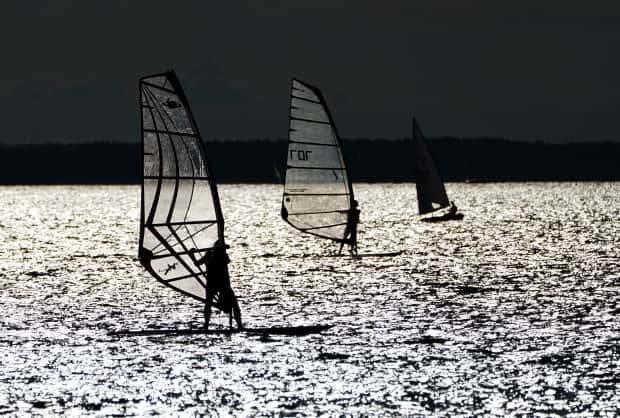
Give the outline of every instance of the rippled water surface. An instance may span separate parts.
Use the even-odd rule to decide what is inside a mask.
[[[203,414],[236,415],[508,415],[529,414],[616,415],[620,411],[620,183],[534,183],[530,184],[447,184],[448,192],[466,216],[463,222],[425,224],[416,215],[415,185],[355,185],[362,212],[359,237],[361,254],[402,250],[396,257],[323,257],[335,253],[336,245],[299,233],[278,218],[282,187],[269,185],[224,185],[220,190],[230,248],[232,284],[241,302],[245,322],[250,326],[289,325],[329,323],[335,326],[324,333],[305,337],[207,336],[110,337],[109,330],[199,326],[203,323],[200,304],[177,294],[148,277],[136,260],[139,187],[1,187],[0,336],[0,413],[92,415]],[[224,327],[228,318],[217,314],[214,325]]]

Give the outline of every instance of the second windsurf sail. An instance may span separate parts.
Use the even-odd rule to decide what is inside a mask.
[[[325,101],[319,89],[293,78],[291,90],[288,151],[282,207],[282,218],[291,225],[301,231],[321,237],[339,241],[346,238],[349,212],[354,206],[354,195],[341,147],[341,141]]]

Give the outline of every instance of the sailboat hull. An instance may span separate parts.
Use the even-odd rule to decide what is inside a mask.
[[[423,222],[433,223],[440,222],[455,220],[459,221],[463,219],[464,215],[461,213],[453,214],[449,214],[449,213],[444,215],[435,217],[423,218],[420,220]]]

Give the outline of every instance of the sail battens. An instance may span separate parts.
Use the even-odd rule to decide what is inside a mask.
[[[342,171],[346,170],[345,168],[341,167],[324,167],[316,166],[318,167],[308,166],[297,166],[287,165],[287,169],[294,169],[313,170],[317,170],[338,171]]]
[[[293,78],[290,93],[289,120],[289,134],[284,191],[282,205],[282,216],[285,221],[300,231],[317,236],[334,240],[341,240],[345,237],[348,214],[353,204],[353,193],[341,147],[341,142],[331,116],[321,92],[316,88]]]
[[[161,179],[162,180],[207,180],[211,179],[209,177],[201,176],[175,176],[171,175],[167,176],[152,176],[147,175],[143,176],[144,179],[155,180]]]
[[[196,261],[204,256],[206,251],[214,247],[218,240],[224,245],[223,229],[224,223],[216,187],[206,157],[204,146],[186,97],[175,74],[171,72],[145,77],[140,80],[140,91],[143,171],[139,260],[154,278],[181,293],[203,301],[206,296],[206,278],[202,267]]]
[[[190,137],[196,137],[198,136],[194,133],[183,132],[175,131],[170,131],[158,129],[144,129],[144,132],[154,133],[161,134],[174,135]]]
[[[337,144],[323,144],[321,143],[304,141],[294,140],[290,139],[289,142],[291,144],[314,145],[312,146],[317,145],[331,147],[339,147],[339,145]]]
[[[298,96],[293,95],[292,97],[296,100],[300,100],[305,101],[311,103],[318,104],[322,103],[319,101],[310,99]]]
[[[179,251],[175,250],[173,253],[161,254],[154,254],[151,259],[154,260],[168,258],[173,258],[177,259],[181,256],[187,255],[191,257],[192,255],[196,256],[202,252],[207,251],[210,247],[205,248],[201,248],[189,250],[183,250]],[[191,273],[191,275],[195,275],[195,273]]]
[[[306,118],[296,117],[291,116],[290,118],[291,120],[307,122],[312,123],[322,124],[326,125],[330,125],[331,124],[329,121],[325,121],[309,119]]]
[[[142,80],[141,83],[142,85],[157,89],[168,92],[174,94],[178,94],[172,89],[170,89],[163,86],[158,85]]]
[[[195,278],[193,274],[189,274],[187,275],[182,276],[171,278],[172,279],[168,279],[165,281],[169,284],[183,280]],[[201,283],[202,285],[202,282],[198,282]]]

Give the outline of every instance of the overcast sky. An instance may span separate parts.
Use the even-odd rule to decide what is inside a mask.
[[[426,136],[484,136],[561,141],[620,138],[620,1],[580,2],[533,0],[334,1],[229,1],[89,0],[19,1],[3,1],[0,19],[0,50],[2,55],[0,143],[46,142],[139,141],[139,118],[137,108],[137,78],[171,68],[175,69],[185,89],[205,139],[224,138],[274,138],[287,136],[288,98],[292,75],[321,88],[343,137],[399,138],[411,135],[410,116],[415,113]]]

